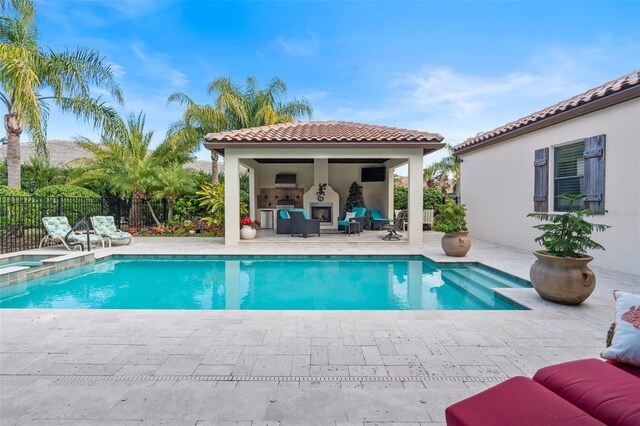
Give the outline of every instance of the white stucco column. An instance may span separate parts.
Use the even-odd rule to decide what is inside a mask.
[[[240,187],[239,180],[239,167],[238,156],[230,149],[226,149],[224,158],[225,162],[225,246],[237,245],[240,238],[239,230],[240,226],[239,222],[240,218],[239,205],[240,201],[239,196]]]
[[[409,178],[408,201],[408,214],[409,218],[408,229],[408,236],[411,245],[418,245],[422,244],[422,226],[423,204],[423,155],[422,150],[420,150],[409,157]]]
[[[249,213],[250,217],[254,220],[259,220],[260,218],[257,211],[256,206],[257,208],[256,199],[256,188],[255,169],[251,168],[248,168],[249,178]]]
[[[386,207],[387,211],[382,213],[386,215],[385,217],[390,219],[394,219],[394,186],[395,168],[390,166],[387,170],[387,205]]]

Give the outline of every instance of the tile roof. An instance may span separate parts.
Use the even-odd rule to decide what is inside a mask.
[[[454,147],[454,152],[465,150],[471,147],[482,145],[497,137],[534,124],[593,102],[597,101],[633,88],[640,89],[640,69],[591,89],[585,92],[551,106],[487,132],[481,133],[468,139],[462,143]],[[640,90],[637,95],[640,96]]]
[[[306,122],[299,121],[288,123],[214,133],[206,135],[207,142],[262,142],[266,143],[273,142],[300,142],[319,143],[326,142],[331,143],[340,142],[441,142],[444,138],[440,134],[400,128],[359,123],[346,121],[312,121]]]

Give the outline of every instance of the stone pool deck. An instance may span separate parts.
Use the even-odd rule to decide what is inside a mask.
[[[586,357],[598,357],[614,314],[611,291],[617,289],[639,292],[640,278],[594,267],[599,281],[595,292],[585,304],[574,308],[544,302],[530,289],[509,289],[504,293],[532,310],[520,311],[166,311],[125,310],[0,310],[0,424],[124,425],[145,424],[190,425],[229,424],[233,422],[268,424],[355,424],[394,422],[430,424],[444,423],[444,407],[514,375],[531,375],[541,366]],[[334,242],[327,244],[308,239],[302,243],[253,242],[226,249],[219,239],[189,238],[138,238],[134,245],[96,250],[97,258],[113,253],[156,254],[423,254],[436,261],[449,260],[440,254],[439,234],[426,232],[421,248],[402,243]],[[466,261],[477,261],[526,279],[534,257],[529,253],[476,240]],[[29,253],[67,253],[57,247]]]

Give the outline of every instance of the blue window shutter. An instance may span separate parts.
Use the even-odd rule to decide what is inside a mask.
[[[605,210],[605,150],[606,134],[585,138],[584,157],[584,185],[586,196],[584,203],[585,208],[596,210]]]

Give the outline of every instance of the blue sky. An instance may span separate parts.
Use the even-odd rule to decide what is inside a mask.
[[[225,75],[239,81],[250,75],[266,83],[274,75],[287,82],[290,96],[308,98],[315,110],[312,120],[340,119],[411,128],[441,133],[454,144],[624,74],[640,67],[640,2],[522,2],[427,2],[265,2],[142,0],[37,0],[41,43],[56,49],[80,45],[99,50],[112,63],[125,97],[125,111],[146,111],[148,128],[155,130],[155,144],[162,140],[170,123],[180,118],[180,108],[166,103],[168,95],[179,90],[202,102],[207,101],[206,86],[213,78]],[[91,128],[71,117],[52,112],[47,133],[50,139],[69,139],[79,135],[97,137]],[[425,165],[439,158],[439,153],[425,158]],[[203,150],[198,156],[205,160],[209,154]]]

